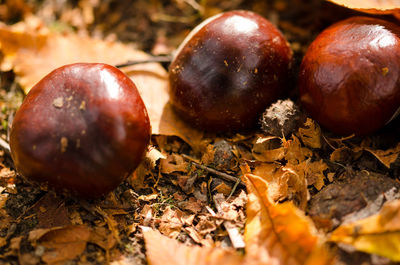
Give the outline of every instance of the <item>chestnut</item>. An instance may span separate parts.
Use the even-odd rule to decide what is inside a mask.
[[[239,10],[221,13],[206,20],[195,28],[186,38],[177,50],[169,69],[169,85],[170,101],[176,112],[185,120],[193,125],[209,131],[227,131],[247,129],[257,124],[260,116],[267,106],[283,95],[292,59],[292,52],[287,41],[277,28],[263,17],[252,12]]]
[[[300,99],[302,105],[309,115],[323,126],[333,132],[342,135],[366,135],[374,132],[385,125],[396,116],[400,106],[400,27],[384,20],[366,17],[354,17],[334,24],[318,35],[309,47],[301,63],[298,83]]]
[[[61,67],[53,71],[36,84],[27,95],[17,112],[13,121],[10,136],[11,155],[18,172],[27,179],[38,183],[43,186],[85,198],[96,198],[109,192],[118,186],[140,163],[149,142],[151,131],[150,123],[146,108],[133,81],[118,69],[109,65],[97,63],[78,63]]]

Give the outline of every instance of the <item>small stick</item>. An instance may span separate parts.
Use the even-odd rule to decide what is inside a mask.
[[[130,60],[125,63],[123,63],[115,65],[115,67],[120,68],[138,64],[151,63],[163,63],[163,62],[167,63],[172,61],[172,56],[168,55],[166,56],[153,56],[147,59],[131,60]]]
[[[183,157],[189,160],[197,167],[215,175],[227,181],[234,182],[238,182],[238,185],[245,187],[245,184],[238,178],[223,172],[218,171],[209,167],[202,165],[196,162],[195,159],[191,158],[191,157],[184,154],[182,154]]]
[[[10,147],[9,143],[1,138],[0,139],[0,148],[2,148],[7,154],[11,154]]]

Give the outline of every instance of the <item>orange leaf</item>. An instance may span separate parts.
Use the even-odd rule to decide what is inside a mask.
[[[242,257],[233,251],[216,247],[211,247],[187,246],[174,240],[162,235],[157,231],[144,227],[143,232],[146,248],[147,259],[150,265],[222,265],[220,264],[238,265],[242,264]]]
[[[279,204],[273,203],[268,196],[268,184],[261,178],[251,174],[245,175],[248,193],[247,220],[245,231],[246,253],[245,264],[331,264],[332,261],[329,255],[323,250],[322,239],[318,234],[312,222],[303,212],[298,209],[290,202]]]
[[[48,264],[62,263],[73,259],[82,253],[85,249],[88,241],[90,237],[90,231],[88,227],[84,226],[70,226],[47,229],[40,229],[34,230],[29,233],[29,240],[39,242],[42,246],[46,247],[46,250],[42,257],[43,261]]]
[[[368,13],[377,14],[388,14],[395,13],[400,11],[400,0],[327,0],[329,1],[336,4],[352,9]]]

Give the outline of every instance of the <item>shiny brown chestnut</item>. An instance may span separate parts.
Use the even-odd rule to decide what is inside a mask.
[[[195,28],[187,37],[178,49],[169,69],[170,100],[175,110],[185,120],[197,127],[211,131],[226,131],[246,129],[254,126],[267,106],[276,100],[283,94],[292,58],[292,52],[288,43],[278,29],[264,18],[257,14],[247,11],[233,11],[219,14],[206,20]]]
[[[400,27],[396,25],[380,19],[365,17],[354,17],[335,24],[323,31],[312,43],[306,53],[301,65],[298,83],[301,103],[312,118],[331,131],[343,135],[348,135],[352,134],[361,135],[371,134],[389,122],[396,116],[400,106]]]
[[[118,186],[140,163],[149,142],[151,130],[149,119],[145,106],[134,83],[123,73],[115,67],[104,64],[79,63],[63,66],[53,71],[36,84],[28,94],[17,112],[13,121],[10,137],[11,154],[17,171],[26,178],[45,186],[74,195],[85,198],[96,198],[109,192]]]

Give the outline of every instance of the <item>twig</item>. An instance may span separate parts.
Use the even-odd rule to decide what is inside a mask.
[[[245,188],[245,184],[238,178],[228,174],[211,168],[200,164],[195,161],[195,159],[191,158],[191,157],[184,154],[181,156],[189,160],[197,167],[215,175],[227,181],[234,182],[238,182],[238,185],[240,185]]]
[[[237,180],[232,189],[227,199],[228,201],[231,197],[235,192],[237,188],[240,183],[240,178],[237,178]]]
[[[0,148],[1,148],[8,154],[12,153],[10,151],[10,147],[9,143],[1,138],[0,139]]]
[[[163,63],[163,62],[167,63],[172,61],[172,56],[168,55],[166,56],[153,56],[147,59],[134,60],[130,60],[125,63],[123,63],[115,65],[115,67],[120,68],[138,64],[151,63]]]

